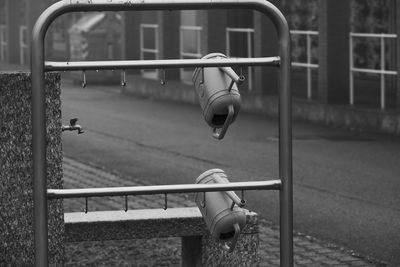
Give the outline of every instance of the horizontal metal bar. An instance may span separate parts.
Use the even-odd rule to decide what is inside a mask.
[[[352,37],[367,37],[376,38],[397,38],[397,34],[392,34],[378,33],[380,34],[374,33],[355,33],[351,32],[350,35]]]
[[[268,181],[246,182],[205,184],[190,184],[168,185],[143,186],[125,187],[95,188],[69,189],[47,189],[47,198],[50,199],[73,198],[88,197],[120,196],[133,195],[143,195],[162,194],[183,193],[206,192],[232,191],[237,190],[281,190],[281,180],[272,180]]]
[[[299,67],[314,68],[319,68],[319,65],[317,64],[312,64],[297,62],[292,62],[292,66]]]
[[[350,71],[353,72],[369,73],[374,74],[380,74],[393,75],[397,75],[397,71],[386,70],[372,69],[355,68],[351,68]]]
[[[224,59],[220,58],[216,59],[175,59],[153,60],[137,60],[115,61],[85,61],[63,62],[55,62],[45,61],[45,71],[65,71],[88,70],[120,69],[155,69],[176,68],[199,67],[223,67],[242,66],[240,67],[249,66],[279,66],[280,62],[280,57],[259,57],[257,58],[230,58]]]

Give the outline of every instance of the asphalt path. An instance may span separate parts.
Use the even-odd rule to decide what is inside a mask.
[[[63,151],[69,156],[82,161],[95,163],[108,170],[117,172],[128,178],[125,185],[129,185],[129,178],[146,180],[154,184],[170,184],[193,183],[202,172],[212,168],[221,168],[226,172],[230,181],[252,181],[278,178],[278,121],[274,118],[241,112],[223,140],[217,141],[211,135],[211,130],[202,118],[200,106],[121,95],[119,88],[89,85],[84,89],[64,81],[62,88],[62,114],[64,125],[71,118],[78,118],[85,131],[81,136],[71,132],[63,132]],[[352,250],[363,255],[387,261],[394,265],[400,265],[400,140],[391,136],[355,133],[338,129],[295,122],[293,132],[294,203],[294,224],[295,230]],[[279,208],[278,193],[271,191],[249,191],[245,193],[249,208],[275,224],[279,224]]]

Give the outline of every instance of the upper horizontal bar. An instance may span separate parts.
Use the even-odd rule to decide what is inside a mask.
[[[142,186],[126,187],[95,188],[69,189],[47,189],[47,198],[52,199],[90,197],[119,196],[136,195],[168,194],[177,193],[211,192],[242,190],[281,190],[281,180],[271,180],[269,181],[247,182],[224,183],[204,184],[191,184],[169,185]]]
[[[85,61],[63,62],[57,62],[45,61],[45,71],[63,71],[86,70],[124,69],[157,69],[176,68],[199,67],[229,67],[236,66],[240,67],[251,66],[279,66],[280,62],[280,57],[274,57],[243,58],[228,58],[224,59],[220,58],[214,59],[175,59],[153,60],[131,60],[109,61]]]

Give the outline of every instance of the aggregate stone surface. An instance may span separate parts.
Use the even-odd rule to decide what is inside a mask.
[[[180,266],[181,245],[180,238],[155,238],[153,239],[139,239],[133,240],[66,243],[66,266]],[[294,233],[294,258],[295,266],[366,266],[386,266],[385,264],[363,257],[356,255],[352,252],[336,246],[299,233]],[[104,170],[97,166],[77,161],[69,157],[64,157],[63,163],[65,188],[76,188],[91,187],[148,185],[143,181],[125,179],[120,175]],[[252,243],[258,246],[259,257],[247,266],[279,266],[279,228],[267,221],[259,220],[260,237],[259,244]],[[164,206],[163,196],[138,196],[129,198],[129,209],[159,208]],[[89,199],[89,210],[116,210],[124,208],[124,201],[122,197],[116,198]],[[168,195],[168,207],[190,207],[195,206],[191,195]],[[63,204],[66,212],[82,211],[86,205],[84,199],[66,199]],[[244,249],[257,249],[253,247]],[[229,263],[232,267],[235,263]]]
[[[31,86],[31,75],[27,72],[0,72],[0,215],[0,266],[32,266],[34,261],[33,222],[33,163],[32,144],[31,97],[32,93]],[[52,188],[62,188],[61,119],[60,82],[60,75],[53,73],[47,73],[45,77],[46,124],[47,162],[47,185]],[[63,239],[64,235],[63,208],[62,200],[49,202],[49,262],[54,265],[60,265],[63,261],[64,244]]]

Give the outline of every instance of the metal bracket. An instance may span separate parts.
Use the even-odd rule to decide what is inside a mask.
[[[123,69],[122,74],[121,86],[125,87],[126,85],[126,71],[124,70]]]
[[[160,83],[161,85],[165,85],[166,83],[166,72],[164,68],[162,71],[162,77]]]
[[[82,71],[83,79],[82,84],[82,88],[85,88],[87,84],[86,79],[86,74],[85,70]]]

